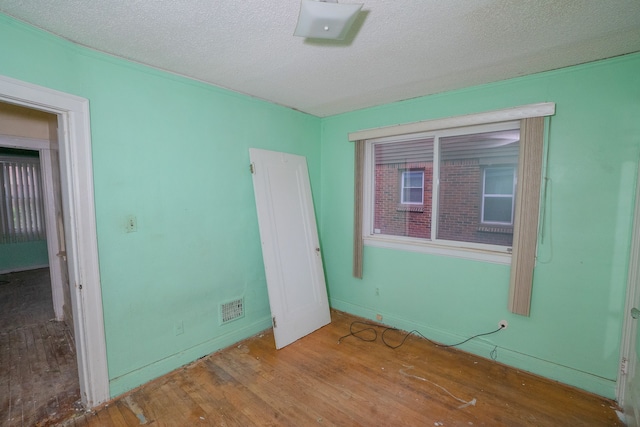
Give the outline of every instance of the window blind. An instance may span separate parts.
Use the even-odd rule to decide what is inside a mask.
[[[39,159],[35,158],[0,158],[0,243],[14,243],[39,240],[45,240],[45,231]]]
[[[363,275],[363,249],[364,245],[362,228],[363,218],[363,182],[365,155],[365,140],[359,140],[355,142],[354,169],[354,219],[353,264],[353,276],[362,279]]]
[[[516,198],[516,209],[514,219],[514,231],[508,306],[510,311],[517,314],[528,316],[530,312],[531,295],[537,243],[542,163],[543,157],[544,123],[544,117],[525,118],[521,121],[520,152],[518,167],[518,192]]]

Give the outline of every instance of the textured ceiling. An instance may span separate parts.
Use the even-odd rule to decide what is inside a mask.
[[[312,41],[293,36],[300,4],[298,0],[0,0],[1,12],[85,46],[233,90],[322,117],[386,103],[640,51],[640,0],[339,0],[343,2],[364,2],[364,8],[346,41]]]

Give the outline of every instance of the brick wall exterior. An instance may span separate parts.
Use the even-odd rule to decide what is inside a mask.
[[[403,163],[401,164],[392,164],[376,165],[376,187],[374,217],[374,228],[379,229],[382,234],[405,236],[411,237],[430,238],[431,229],[432,181],[432,163]],[[401,178],[402,171],[416,169],[424,170],[424,205],[402,205],[400,196]]]
[[[433,169],[431,163],[376,164],[375,178],[376,182],[374,221],[374,228],[379,229],[382,234],[424,238],[431,238],[432,178]],[[482,171],[477,159],[443,161],[440,167],[440,187],[438,239],[511,246],[512,242],[512,230],[499,227],[484,226],[480,225],[481,193],[481,183]],[[414,169],[424,170],[424,205],[401,205],[400,200],[400,181],[402,172]]]

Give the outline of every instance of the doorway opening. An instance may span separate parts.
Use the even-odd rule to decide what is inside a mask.
[[[55,318],[65,318],[63,290],[68,290],[70,315],[76,350],[78,381],[82,405],[91,408],[97,406],[109,399],[109,381],[107,368],[104,324],[98,262],[95,211],[93,196],[93,179],[88,100],[72,95],[6,77],[0,75],[0,102],[50,114],[55,117],[57,145],[31,147],[24,146],[25,138],[15,137],[5,137],[1,145],[6,147],[37,150],[40,157],[44,187],[54,182],[54,165],[59,168],[60,198],[60,214],[45,214],[47,234],[47,247]],[[54,276],[68,274],[69,285],[60,289],[56,286]],[[53,195],[55,190],[46,188],[44,194]],[[45,207],[55,205],[45,199]],[[49,243],[57,239],[56,245]]]
[[[39,164],[51,157],[57,159],[57,116],[35,110],[0,102],[0,250],[1,256],[0,266],[0,368],[3,383],[0,394],[0,419],[8,425],[33,425],[44,422],[57,422],[81,406],[75,343],[73,336],[73,323],[65,260],[59,258],[62,251],[59,236],[63,234],[62,221],[57,221],[59,230],[46,230],[45,214],[61,219],[60,184],[57,161],[43,167]],[[54,294],[61,294],[64,298],[54,307]],[[49,156],[39,156],[44,149],[53,153]],[[47,171],[46,179],[56,182],[46,182],[43,170]],[[53,206],[45,206],[45,201]],[[54,263],[60,264],[56,270]],[[27,149],[37,147],[41,150]]]

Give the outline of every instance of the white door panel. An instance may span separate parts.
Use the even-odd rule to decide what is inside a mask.
[[[640,361],[638,349],[640,345],[640,331],[638,327],[640,302],[640,175],[637,175],[636,199],[629,264],[627,292],[625,307],[621,348],[621,365],[618,377],[617,397],[618,403],[623,409],[627,426],[632,427],[640,426]]]
[[[281,348],[330,322],[330,316],[324,275],[306,161],[303,156],[250,148],[250,156],[253,168],[253,181],[270,305],[274,323],[274,334],[277,348]]]

